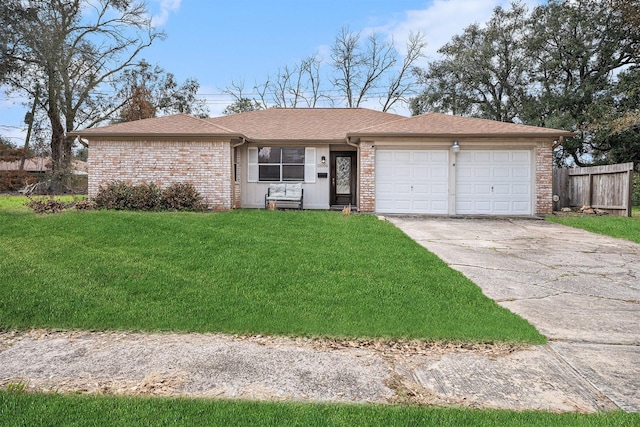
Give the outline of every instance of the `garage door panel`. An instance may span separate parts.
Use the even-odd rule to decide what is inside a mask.
[[[513,202],[513,208],[514,212],[522,214],[529,214],[530,212],[530,204],[525,202]]]
[[[519,162],[528,163],[530,159],[530,152],[528,151],[513,151],[512,154],[511,161],[515,162]]]
[[[480,167],[479,168],[473,169],[472,174],[475,178],[487,178],[491,177],[491,169],[487,167],[488,168],[484,168]]]
[[[507,150],[467,151],[463,150],[459,153],[456,163],[456,214],[490,214],[509,215],[516,214],[521,215],[532,214],[531,150]]]
[[[441,178],[448,179],[448,168],[446,167],[433,167],[429,169],[430,175],[433,178]]]
[[[503,185],[494,185],[493,188],[493,193],[497,196],[507,196],[512,193],[512,187],[509,185],[501,184]]]
[[[511,176],[512,176],[512,169],[508,167],[497,167],[493,169],[493,177],[498,178],[507,178]]]
[[[376,211],[383,213],[431,213],[446,214],[448,210],[448,150],[376,150]]]
[[[493,153],[492,151],[491,161],[494,163],[508,163],[511,161],[511,157],[510,152],[500,151],[494,151]]]
[[[530,167],[524,167],[524,164],[522,167],[516,168],[512,168],[511,171],[511,176],[515,177],[516,178],[530,178]]]
[[[526,185],[513,185],[512,190],[513,194],[520,195],[529,195],[530,193],[530,186]]]
[[[393,161],[396,163],[410,164],[411,156],[410,152],[404,152],[396,151],[394,152],[393,153]]]

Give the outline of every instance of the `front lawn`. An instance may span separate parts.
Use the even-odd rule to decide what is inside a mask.
[[[626,217],[605,215],[601,216],[588,215],[582,216],[575,215],[563,216],[558,216],[552,215],[545,217],[548,221],[586,230],[591,232],[629,240],[640,244],[640,211],[637,207],[633,209],[632,217]]]
[[[0,328],[42,328],[200,332],[442,340],[500,341],[542,343],[545,338],[524,320],[485,297],[479,288],[391,225],[370,215],[345,216],[333,212],[241,210],[224,213],[145,213],[114,211],[67,211],[61,214],[39,215],[6,204],[0,196]]]
[[[516,412],[500,410],[485,410],[408,406],[315,404],[275,402],[218,401],[185,399],[109,397],[104,396],[52,395],[0,392],[0,426],[102,426],[106,424],[114,426],[156,425],[189,426],[319,426],[490,426],[630,426],[640,424],[640,414],[625,413],[621,411],[591,414],[566,413],[558,414],[547,412],[528,411]]]

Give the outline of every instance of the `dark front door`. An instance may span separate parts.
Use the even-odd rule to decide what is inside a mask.
[[[331,183],[331,205],[341,205],[345,206],[350,204],[356,206],[356,188],[357,184],[356,165],[357,152],[331,152],[330,159]]]

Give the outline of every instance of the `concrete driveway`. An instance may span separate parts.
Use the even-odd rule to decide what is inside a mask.
[[[549,344],[539,351],[561,361],[567,374],[576,375],[584,382],[579,387],[592,387],[620,408],[629,411],[640,411],[640,245],[534,219],[463,219],[408,217],[386,217],[390,221],[423,246],[480,286],[486,295],[526,319],[548,338]],[[416,371],[417,378],[434,367]],[[429,384],[427,378],[421,382],[426,388]]]

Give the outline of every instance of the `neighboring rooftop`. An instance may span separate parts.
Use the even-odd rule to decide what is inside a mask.
[[[25,160],[23,171],[35,173],[36,172],[43,173],[51,170],[52,162],[50,157],[33,157]],[[20,160],[13,161],[0,161],[0,171],[14,171],[19,170]],[[80,173],[87,173],[88,169],[87,162],[75,159],[72,162],[74,170]]]

